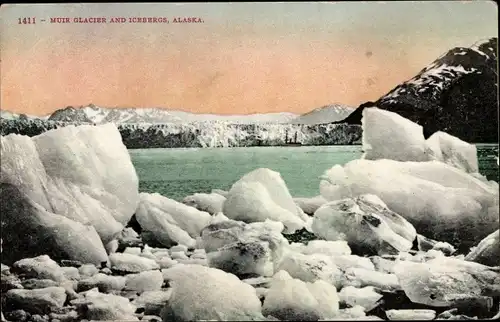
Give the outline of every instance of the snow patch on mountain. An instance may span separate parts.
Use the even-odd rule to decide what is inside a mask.
[[[4,119],[10,120],[19,118],[19,115],[15,113],[4,110],[0,110],[0,117]]]
[[[43,116],[36,116],[32,115],[20,114],[5,110],[0,110],[0,118],[2,119],[9,120],[13,120],[18,119],[21,117],[25,117],[28,119],[39,119],[44,120],[48,119],[49,115]]]
[[[463,75],[477,72],[477,68],[466,68],[462,65],[452,66],[445,63],[437,63],[435,62],[421,71],[418,75],[395,88],[394,90],[390,92],[381,99],[385,103],[397,103],[395,99],[401,95],[411,91],[421,93],[432,92],[432,96],[435,97],[444,89],[448,87],[454,80]]]
[[[289,123],[296,124],[307,124],[312,125],[317,124],[321,124],[339,121],[345,118],[354,111],[355,108],[339,104],[333,104],[317,108],[294,119]]]

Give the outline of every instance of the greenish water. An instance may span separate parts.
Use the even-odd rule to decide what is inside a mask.
[[[185,196],[198,192],[208,193],[213,189],[221,189],[228,190],[235,181],[245,174],[255,169],[263,167],[279,172],[285,181],[293,197],[312,197],[319,194],[319,176],[336,164],[344,164],[362,155],[361,146],[357,146],[319,146],[297,147],[254,147],[199,149],[195,148],[177,149],[137,149],[129,150],[131,157],[139,178],[139,188],[141,192],[159,193],[175,200],[182,200]],[[498,156],[498,145],[486,144],[477,144],[480,167],[480,172],[492,180],[498,181],[498,167],[494,156]]]

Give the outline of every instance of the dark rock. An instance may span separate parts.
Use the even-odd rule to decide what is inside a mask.
[[[31,315],[23,310],[18,309],[8,312],[10,311],[5,312],[5,318],[9,321],[17,321],[21,322],[28,321],[31,317]]]
[[[60,266],[63,267],[73,267],[78,268],[83,265],[83,263],[79,261],[75,260],[61,260]]]
[[[23,280],[22,285],[25,289],[37,289],[49,287],[58,286],[58,282],[48,279],[36,279],[32,278],[32,279]]]

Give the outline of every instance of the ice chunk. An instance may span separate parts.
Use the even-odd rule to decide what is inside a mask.
[[[91,277],[98,273],[99,273],[99,271],[95,265],[91,264],[85,264],[81,266],[80,266],[78,270],[83,279],[83,277]]]
[[[119,253],[114,253],[109,256],[112,268],[119,271],[125,272],[136,273],[150,270],[159,269],[159,266],[154,260],[139,256],[131,254]]]
[[[330,256],[345,255],[351,255],[351,250],[348,245],[346,241],[336,241],[314,240],[310,240],[301,252],[306,255],[311,254],[322,254]]]
[[[261,222],[269,219],[281,222],[286,226],[286,233],[292,233],[305,227],[307,217],[294,202],[285,183],[278,172],[263,168],[260,168],[249,173],[244,176],[232,186],[223,207],[223,212],[229,219],[240,220],[246,222]]]
[[[348,176],[344,169],[341,165],[335,165],[326,171],[320,178],[320,193],[323,198],[328,201],[333,201],[340,200],[351,197],[352,193],[349,186]]]
[[[105,293],[115,290],[118,291],[124,289],[126,282],[126,278],[122,276],[112,276],[101,273],[97,273],[91,277],[79,281],[78,283],[77,290],[80,292],[89,290],[97,287],[99,291]]]
[[[426,145],[423,133],[423,128],[419,125],[403,117],[396,113],[372,107],[363,109],[362,124],[363,132],[362,141],[364,154],[362,158],[367,160],[388,159],[400,161],[427,161],[428,157],[425,153]]]
[[[44,254],[48,254],[55,259],[70,259],[88,263],[99,264],[108,260],[108,256],[101,240],[94,227],[90,225],[86,225],[63,216],[46,211],[43,207],[26,197],[22,193],[16,186],[5,183],[0,183],[0,203],[2,207],[2,236],[4,243],[4,247],[7,251],[2,252],[2,262],[10,264],[19,259]],[[3,210],[5,209],[17,209],[13,212]],[[19,235],[19,231],[24,232]]]
[[[168,290],[154,291],[146,291],[142,293],[139,297],[132,301],[132,304],[139,308],[143,308],[145,314],[155,315],[159,316],[161,314],[161,310],[165,304],[170,298],[172,294],[172,289],[166,289]]]
[[[8,307],[12,307],[25,310],[32,313],[38,313],[45,314],[57,308],[61,308],[64,304],[66,300],[66,292],[64,288],[60,287],[48,287],[46,288],[30,290],[16,289],[11,289],[5,293],[5,299]]]
[[[283,270],[290,274],[294,278],[300,279],[305,282],[310,282],[312,283],[318,280],[323,280],[339,288],[341,284],[342,273],[340,269],[334,264],[329,256],[318,254],[305,255],[300,253],[289,251],[284,254],[284,255],[282,260],[278,266],[277,271]]]
[[[207,257],[209,266],[221,269],[228,272],[239,275],[252,274],[257,274],[267,276],[272,276],[275,272],[276,265],[281,259],[284,249],[288,244],[287,240],[280,234],[283,229],[283,224],[269,221],[248,224],[231,220],[208,225],[202,232],[202,245],[207,253]]]
[[[26,277],[30,277],[40,279],[49,279],[57,282],[61,282],[65,279],[64,272],[60,266],[47,255],[42,255],[32,258],[26,258],[18,261],[13,264],[13,269]]]
[[[455,167],[469,173],[477,173],[479,172],[476,146],[463,141],[455,137],[444,132],[438,131],[426,140],[427,149],[426,152],[429,156],[429,160],[437,160]]]
[[[241,281],[235,276],[221,270],[197,265],[187,265],[179,264],[174,267],[163,271],[164,277],[172,287],[172,295],[162,311],[163,321],[227,320],[263,320],[261,309],[261,303],[253,287]]]
[[[416,237],[416,231],[414,227],[406,220],[404,218],[388,208],[386,204],[377,196],[372,194],[365,194],[358,197],[357,203],[363,212],[368,213],[375,213],[382,217],[387,223],[392,230],[406,239],[410,241],[414,241]]]
[[[218,193],[204,194],[206,193],[194,193],[196,194],[185,197],[182,202],[187,205],[194,207],[201,211],[207,212],[211,214],[215,214],[221,212],[222,212],[223,205],[226,198]]]
[[[272,253],[268,242],[262,241],[249,241],[247,242],[239,242],[226,245],[218,249],[217,251],[208,253],[207,258],[209,266],[221,269],[227,272],[230,272],[238,276],[249,274],[255,274],[263,276],[272,276],[274,273],[274,267]]]
[[[157,193],[152,194],[146,193],[140,193],[141,200],[136,212],[136,216],[137,220],[143,229],[152,232],[155,238],[165,246],[169,247],[176,243],[182,244],[190,247],[194,247],[196,243],[194,239],[198,236],[203,228],[209,224],[211,217],[208,213],[200,211],[194,208],[165,197]]]
[[[442,254],[450,255],[454,253],[456,251],[454,247],[448,243],[444,242],[439,242],[428,238],[419,234],[417,236],[418,249],[421,251],[439,250],[440,251],[444,253]]]
[[[83,293],[84,297],[71,301],[71,303],[79,308],[85,313],[84,317],[89,320],[114,321],[139,321],[139,319],[134,315],[136,308],[127,298],[111,294],[103,294],[91,289],[90,291]]]
[[[120,134],[114,125],[107,124],[100,126],[69,126],[49,131],[31,138],[14,134],[1,137],[1,183],[0,198],[3,206],[2,221],[4,222],[3,231],[8,233],[3,236],[4,247],[10,251],[2,253],[4,260],[11,257],[13,261],[20,258],[39,255],[50,249],[49,255],[53,256],[62,250],[64,241],[71,240],[63,234],[71,235],[73,240],[69,249],[62,251],[66,258],[95,263],[102,246],[93,241],[93,245],[89,241],[98,233],[104,244],[110,241],[126,225],[136,208],[138,200],[138,179],[127,150],[122,142]],[[44,236],[46,242],[36,244],[28,240],[38,235]],[[25,231],[25,234],[9,234],[8,231]]]
[[[469,252],[465,258],[465,260],[476,262],[484,265],[491,266],[500,266],[500,230],[497,230],[483,239],[480,243]]]
[[[410,261],[399,261],[394,269],[400,283],[405,293],[412,302],[437,307],[447,307],[454,304],[454,297],[458,294],[469,296],[475,296],[500,294],[500,276],[499,271],[483,265],[452,258],[443,257],[431,260],[425,263],[418,263]]]
[[[376,292],[374,287],[369,286],[362,288],[356,288],[352,286],[346,286],[348,287],[343,287],[339,294],[340,303],[343,303],[352,307],[359,305],[359,306],[363,307],[365,312],[370,311],[375,308],[380,304],[379,301],[383,297],[380,293]]]
[[[126,276],[126,280],[125,289],[135,291],[141,293],[145,291],[153,291],[160,290],[162,286],[163,282],[163,274],[158,270],[153,270],[151,271],[145,271],[140,273],[134,274],[130,274]]]
[[[389,320],[403,321],[404,320],[432,320],[436,317],[436,313],[434,310],[422,309],[405,309],[397,310],[394,309],[386,311],[386,314]]]
[[[346,178],[333,177],[329,178],[333,183],[344,179],[344,184],[348,185],[353,196],[359,196],[365,194],[375,194],[386,204],[388,208],[406,219],[422,234],[433,239],[456,243],[456,239],[460,241],[459,248],[463,251],[478,242],[497,227],[499,222],[498,209],[498,189],[458,169],[437,161],[425,162],[401,162],[390,160],[353,160],[344,166]]]
[[[372,107],[363,110],[362,127],[363,125],[363,149],[365,152],[362,158],[370,160],[387,159],[398,161],[413,161],[422,162],[436,160],[445,163],[469,173],[478,173],[478,166],[477,151],[475,145],[470,144],[444,132],[438,131],[426,140],[424,139],[423,130],[421,126],[401,116],[396,113]]]
[[[309,215],[313,215],[316,210],[321,206],[327,202],[326,198],[325,200],[321,195],[311,198],[295,198],[293,199],[294,201],[304,212],[305,213]]]
[[[370,196],[361,196],[354,199],[346,199],[328,203],[319,208],[315,213],[312,227],[315,235],[328,240],[346,240],[349,246],[358,253],[378,254],[389,253],[395,253],[411,249],[413,239],[405,239],[416,235],[415,229],[403,218],[388,209],[382,204],[377,204],[370,200]]]
[[[390,260],[382,257],[376,256],[374,256],[370,258],[375,268],[375,270],[384,273],[390,274],[394,274],[394,267],[397,263],[393,260]]]
[[[107,124],[98,126],[70,126],[48,131],[32,138],[18,135],[9,135],[1,138],[1,182],[17,188],[21,198],[28,200],[50,213],[60,215],[80,223],[93,225],[104,243],[109,242],[124,226],[133,214],[138,203],[138,179],[127,150],[115,125]]]
[[[271,315],[281,320],[297,320],[308,321],[328,318],[336,315],[339,309],[339,299],[335,287],[324,281],[318,280],[313,283],[307,283],[300,280],[291,278],[286,272],[280,271],[272,281],[271,286],[265,297],[262,309],[263,315]]]
[[[353,267],[347,269],[344,274],[341,283],[342,286],[351,286],[358,287],[373,286],[378,288],[378,289],[390,291],[401,290],[401,286],[398,280],[397,275],[393,274],[389,274],[376,271],[368,270],[361,268],[357,267]]]
[[[345,271],[349,268],[355,268],[353,267],[361,268],[374,271],[375,269],[374,265],[369,258],[355,255],[336,255],[331,258],[334,264],[343,271]]]
[[[214,194],[218,194],[226,198],[228,194],[228,191],[223,190],[219,189],[212,189],[211,193]]]

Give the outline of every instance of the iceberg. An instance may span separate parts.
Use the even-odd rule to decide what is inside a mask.
[[[314,234],[324,239],[333,241],[342,240],[347,242],[350,247],[358,253],[369,254],[386,254],[397,253],[403,251],[407,251],[411,249],[412,243],[416,236],[416,232],[412,225],[408,223],[405,219],[388,209],[386,205],[377,197],[372,195],[362,195],[357,198],[334,201],[326,204],[321,207],[315,212],[312,227]]]
[[[255,274],[263,276],[271,276],[277,271],[276,267],[280,261],[287,245],[288,241],[282,236],[281,231],[284,229],[282,224],[269,221],[248,224],[231,220],[228,220],[208,225],[201,233],[201,243],[207,253],[208,266],[220,269],[238,276],[250,274]]]
[[[223,205],[226,198],[218,193],[204,194],[206,193],[195,193],[195,194],[185,197],[182,202],[187,205],[191,206],[201,211],[207,212],[213,215],[223,211],[222,210]]]
[[[372,107],[370,108],[365,108],[362,113],[362,124],[363,132],[362,136],[363,154],[362,158],[367,160],[388,159],[399,161],[427,161],[426,148],[426,144],[423,132],[423,128],[419,125],[403,117],[396,113]]]
[[[484,265],[455,258],[439,257],[423,263],[419,263],[411,261],[398,261],[394,268],[395,273],[405,293],[412,302],[437,307],[449,307],[456,303],[456,300],[462,297],[498,296],[500,293],[500,275],[497,268],[492,268]]]
[[[129,221],[135,211],[139,200],[138,179],[127,150],[122,142],[120,134],[113,123],[99,126],[70,126],[49,131],[32,138],[14,134],[1,137],[1,160],[0,197],[2,201],[2,220],[4,224],[2,237],[6,251],[2,255],[8,261],[14,261],[21,258],[47,254],[54,258],[71,259],[97,264],[108,259],[103,246],[115,238]],[[17,235],[16,231],[24,231]]]
[[[426,140],[426,146],[427,144],[426,152],[429,157],[429,160],[437,160],[453,166],[468,173],[478,173],[479,171],[476,146],[463,141],[453,136],[439,130]]]
[[[285,225],[285,233],[292,233],[307,226],[308,217],[295,203],[284,181],[279,173],[265,168],[259,168],[245,175],[231,187],[223,206],[223,212],[228,218],[249,223],[254,222],[262,222],[268,219],[281,222]]]
[[[460,169],[468,173],[473,173],[478,174],[478,166],[477,151],[475,145],[463,141],[453,136],[441,131],[436,132],[425,141],[423,133],[423,128],[419,125],[403,117],[396,113],[372,107],[363,109],[362,127],[363,127],[362,141],[364,153],[362,158],[368,160],[389,159],[397,161],[439,161]]]
[[[323,177],[323,185],[332,187],[329,191],[337,188],[354,197],[366,194],[374,194],[385,203],[390,210],[400,215],[413,225],[419,233],[432,239],[444,241],[459,245],[462,251],[469,248],[490,233],[497,227],[499,222],[498,207],[498,189],[461,170],[438,161],[420,162],[400,162],[386,159],[376,160],[359,159],[351,161],[344,166],[341,176],[337,176],[338,171],[327,171]],[[322,196],[330,201],[337,196],[330,193],[326,193]]]
[[[199,236],[203,228],[207,226],[212,217],[206,212],[200,211],[195,208],[165,197],[157,193],[152,194],[146,193],[140,193],[140,202],[136,212],[136,218],[142,229],[151,232],[158,241],[163,245],[168,247],[179,244],[194,248],[196,243],[195,238]]]

